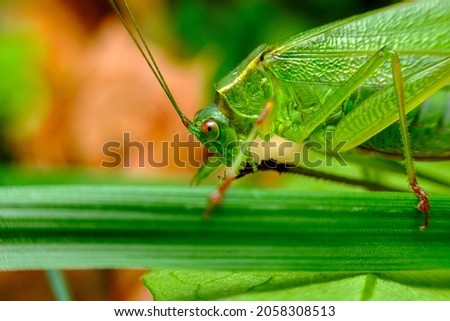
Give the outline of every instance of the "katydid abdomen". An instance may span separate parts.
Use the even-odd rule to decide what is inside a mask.
[[[450,159],[450,88],[446,87],[436,93],[408,114],[408,120],[409,124],[408,128],[410,135],[413,155],[416,160],[431,160]],[[401,142],[401,137],[398,124],[394,123],[371,138],[367,141],[360,145],[363,149],[367,149],[379,152],[388,156],[403,157],[403,146]]]

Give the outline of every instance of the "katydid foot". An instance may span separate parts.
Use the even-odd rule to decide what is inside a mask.
[[[417,181],[415,184],[411,186],[412,191],[416,194],[419,199],[419,202],[417,206],[417,209],[424,214],[424,223],[423,225],[419,227],[421,231],[423,231],[427,229],[429,225],[429,216],[430,206],[428,198],[428,196],[422,187],[418,186]]]
[[[205,219],[209,219],[215,207],[221,204],[222,204],[225,192],[229,188],[231,184],[234,180],[234,178],[229,178],[225,177],[220,185],[213,192],[212,191],[208,197],[208,203],[203,215]]]

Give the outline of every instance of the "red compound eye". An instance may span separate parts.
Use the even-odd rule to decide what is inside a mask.
[[[203,134],[207,135],[209,138],[214,139],[218,138],[219,134],[219,128],[217,123],[213,120],[211,119],[207,119],[209,120],[205,120],[201,125],[201,128],[200,128]]]

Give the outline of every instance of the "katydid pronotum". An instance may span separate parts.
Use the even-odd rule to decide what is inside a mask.
[[[262,166],[263,162],[257,164],[247,150],[240,147],[265,134],[277,135],[297,143],[311,141],[324,142],[330,130],[335,140],[347,142],[342,151],[359,148],[372,150],[382,154],[403,156],[409,185],[419,199],[418,210],[425,214],[421,230],[428,228],[430,207],[427,194],[417,182],[413,159],[450,159],[450,106],[449,102],[450,62],[450,6],[446,0],[403,3],[341,20],[294,36],[278,44],[258,46],[243,62],[216,85],[216,100],[197,112],[192,121],[187,118],[177,104],[129,9],[126,0],[111,0],[113,6],[187,129],[229,168],[218,188],[209,196],[206,216],[223,200],[224,193],[234,179],[262,169],[289,171],[287,166]],[[207,160],[194,177],[195,184],[209,175],[218,168]],[[432,99],[434,95],[445,95],[437,102]],[[271,159],[272,165],[280,165]],[[227,148],[232,145],[239,148]]]

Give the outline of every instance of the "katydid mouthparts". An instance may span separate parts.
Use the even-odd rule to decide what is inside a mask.
[[[241,147],[259,136],[276,135],[296,143],[304,143],[310,141],[324,142],[330,130],[335,140],[347,142],[342,151],[358,148],[374,151],[382,155],[396,155],[404,158],[409,187],[418,198],[418,210],[424,214],[423,230],[429,226],[430,204],[426,193],[417,181],[413,159],[450,159],[450,151],[450,7],[447,1],[430,1],[402,3],[337,21],[299,34],[277,44],[259,46],[238,66],[216,84],[216,100],[199,110],[191,121],[186,117],[177,104],[125,0],[111,0],[112,5],[187,129],[229,169],[218,187],[209,197],[205,215],[209,216],[214,207],[222,202],[224,194],[234,179],[261,170],[272,169],[281,172],[297,172],[289,166],[282,166],[274,160],[266,160],[277,166],[265,166],[261,163],[256,163],[250,153]],[[207,160],[192,180],[196,184],[216,170],[218,166]]]

